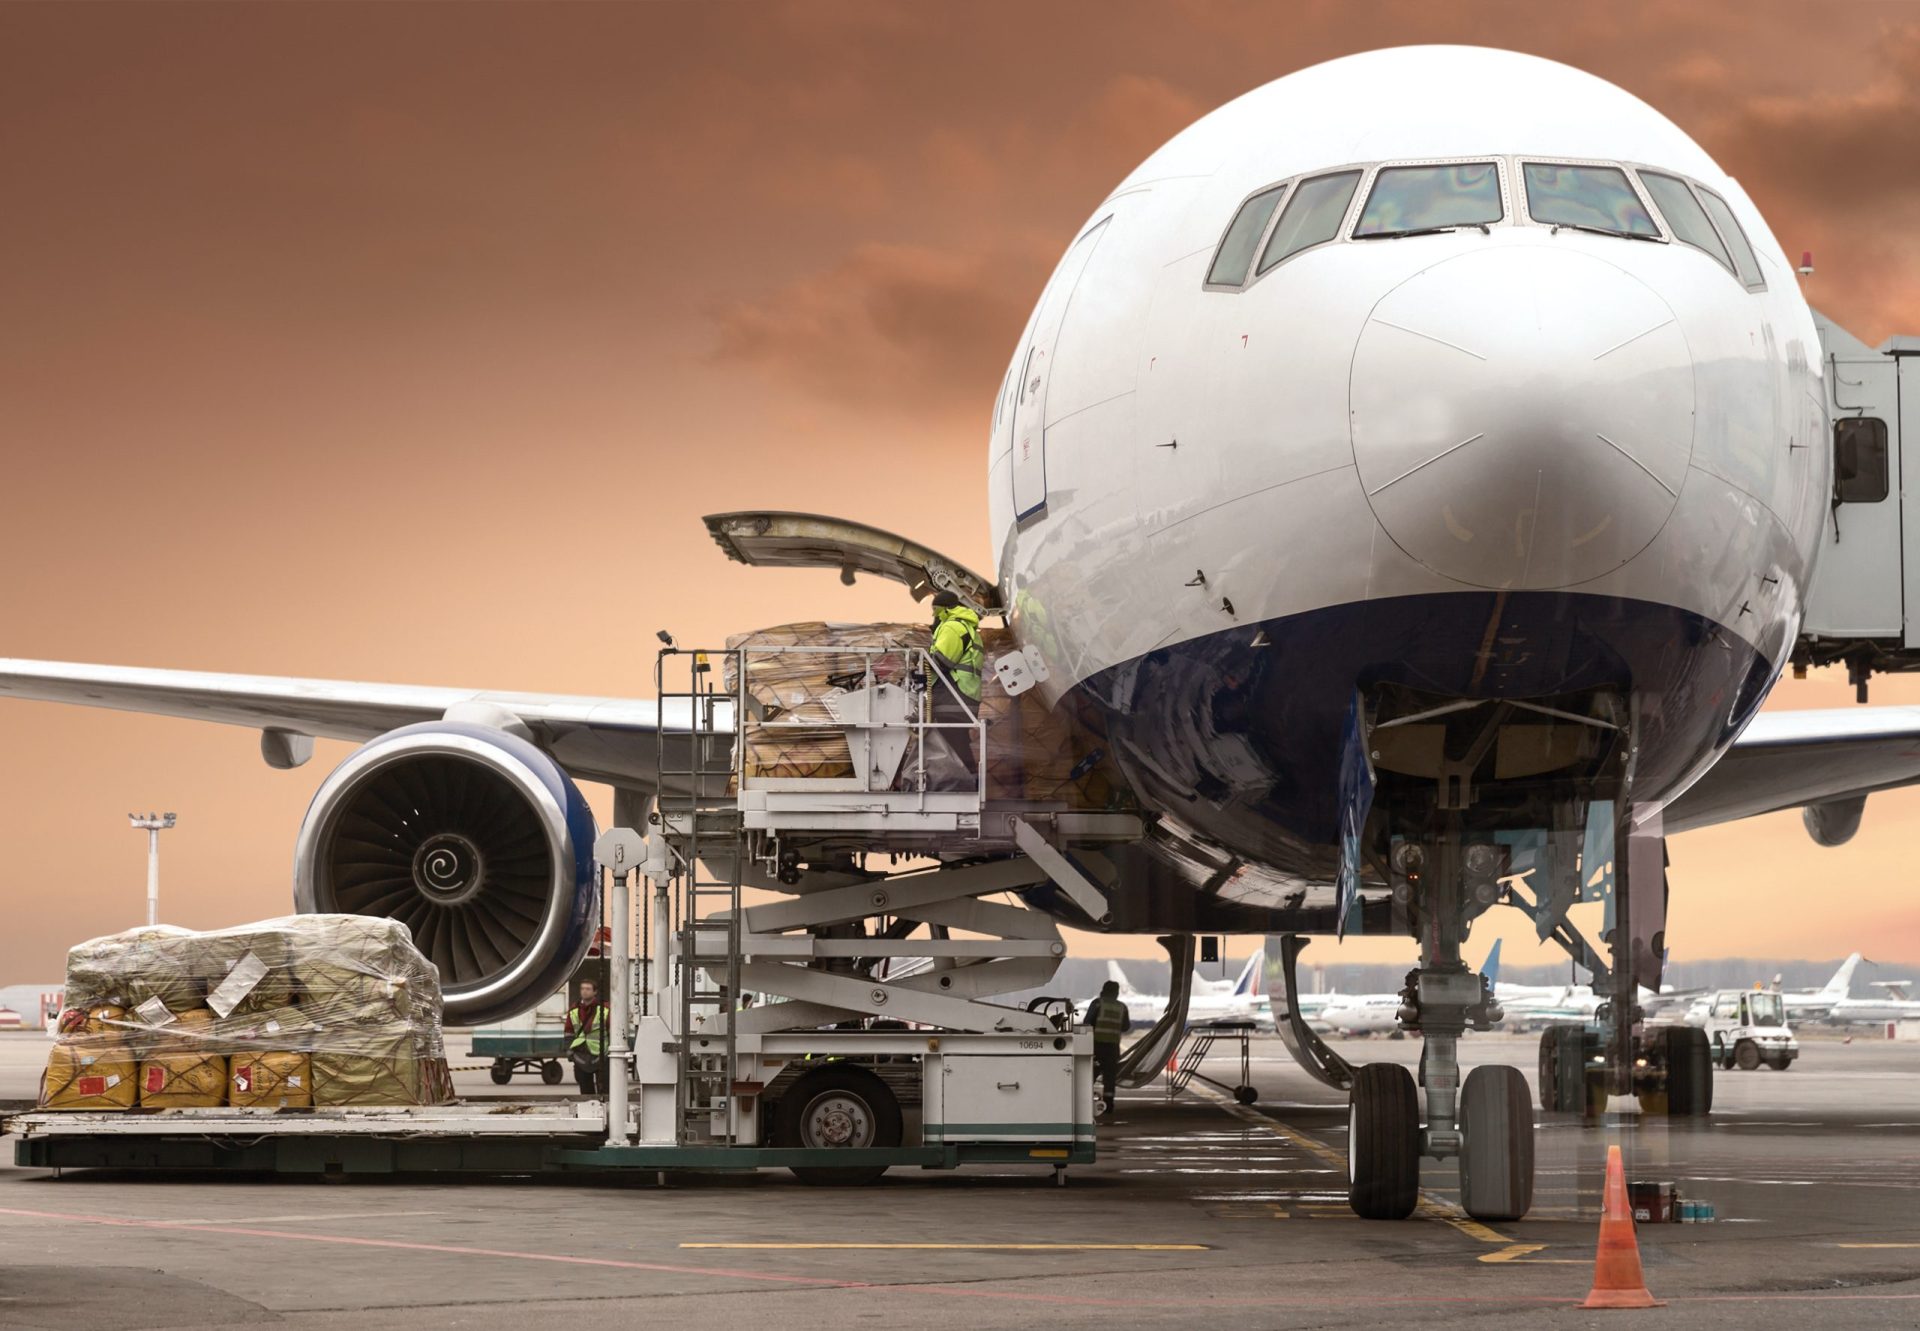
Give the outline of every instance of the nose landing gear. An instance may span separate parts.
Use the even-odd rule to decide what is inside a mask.
[[[1403,1028],[1424,1038],[1419,1080],[1427,1108],[1423,1127],[1412,1075],[1395,1064],[1368,1064],[1357,1070],[1350,1101],[1349,1141],[1350,1207],[1364,1219],[1405,1219],[1418,1202],[1418,1170],[1421,1157],[1459,1162],[1462,1205],[1471,1217],[1490,1220],[1516,1220],[1530,1208],[1533,1188],[1533,1126],[1529,1094],[1523,1077],[1515,1068],[1478,1067],[1462,1086],[1457,1041],[1467,1029],[1487,1030],[1503,1018],[1489,982],[1463,964],[1459,953],[1469,922],[1491,899],[1467,890],[1462,844],[1456,830],[1422,853],[1397,855],[1398,867],[1406,869],[1404,898],[1421,944],[1421,965],[1408,975],[1398,1019]],[[1429,852],[1434,872],[1423,874]]]

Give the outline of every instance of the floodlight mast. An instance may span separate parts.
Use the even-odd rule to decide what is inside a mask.
[[[148,840],[147,909],[147,925],[153,926],[159,923],[158,908],[159,878],[158,839],[160,831],[172,829],[176,824],[176,813],[155,814],[151,812],[145,815],[128,814],[132,828],[147,831]]]

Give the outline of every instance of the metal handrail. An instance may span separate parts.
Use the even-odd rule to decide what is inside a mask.
[[[735,748],[735,779],[743,790],[754,778],[748,777],[746,736],[754,730],[828,730],[881,732],[906,728],[914,738],[910,793],[926,794],[927,731],[972,730],[975,740],[974,791],[983,803],[986,796],[988,726],[977,705],[962,694],[927,647],[830,644],[783,644],[733,648],[737,668],[733,703],[741,741]],[[919,700],[907,721],[824,718],[805,720],[753,719],[749,685],[752,658],[770,656],[857,656],[864,662],[859,674],[865,690],[889,683],[906,689]],[[945,690],[945,697],[957,706],[964,719],[936,720],[930,715],[935,688]],[[903,659],[900,673],[882,679],[876,670],[877,661],[891,656]],[[871,770],[859,771],[860,793],[892,793],[891,782],[884,792],[874,790]]]

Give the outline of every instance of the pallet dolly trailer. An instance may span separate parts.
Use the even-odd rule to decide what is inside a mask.
[[[659,791],[651,800],[619,793],[616,823],[595,845],[612,926],[609,1083],[603,1099],[479,1100],[442,1106],[278,1111],[233,1108],[12,1115],[16,1163],[36,1167],[315,1173],[791,1170],[808,1183],[864,1184],[893,1167],[1038,1166],[1064,1184],[1066,1167],[1095,1159],[1091,1033],[1070,1028],[1062,1014],[991,1003],[994,996],[1047,985],[1067,950],[1052,916],[1023,904],[1022,894],[1048,885],[1098,921],[1108,913],[1104,895],[1056,843],[1137,839],[1136,816],[986,798],[989,727],[956,691],[947,721],[931,720],[930,691],[951,687],[921,648],[664,649],[657,658]],[[754,656],[813,652],[862,659],[829,696],[830,721],[765,716],[747,690]],[[851,776],[764,777],[748,759],[754,741],[777,742],[781,727],[845,734]],[[954,752],[953,732],[974,745],[966,789],[929,775],[929,757]],[[869,872],[869,857],[920,867]]]

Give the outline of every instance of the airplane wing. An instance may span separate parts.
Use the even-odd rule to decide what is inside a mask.
[[[1715,766],[1663,811],[1664,831],[1674,833],[1795,807],[1862,798],[1874,792],[1920,783],[1920,707],[1887,706],[1867,708],[1760,713]]]
[[[442,719],[462,706],[507,713],[527,726],[535,739],[576,777],[631,786],[654,787],[659,709],[654,700],[553,695],[202,672],[0,658],[0,697],[57,702],[229,724],[294,735],[363,742],[399,726]]]

